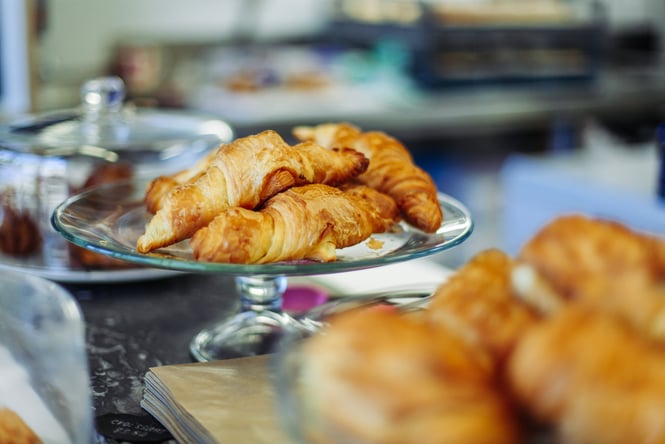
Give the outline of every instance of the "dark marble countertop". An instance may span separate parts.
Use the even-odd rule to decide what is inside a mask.
[[[237,310],[238,304],[233,277],[207,274],[179,274],[174,276],[160,279],[128,283],[63,284],[79,302],[86,324],[86,337],[90,369],[92,398],[98,433],[106,438],[107,442],[133,442],[126,439],[120,439],[99,420],[122,417],[151,422],[151,418],[140,406],[144,388],[143,378],[149,367],[190,362],[195,362],[189,352],[189,342],[198,331],[233,314]]]

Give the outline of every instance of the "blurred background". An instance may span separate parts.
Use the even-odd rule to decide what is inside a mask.
[[[10,120],[21,113],[37,113],[78,106],[80,85],[87,79],[112,74],[125,80],[128,101],[144,106],[211,112],[227,120],[240,136],[271,127],[288,136],[293,125],[345,120],[367,129],[380,129],[403,140],[420,166],[432,174],[440,189],[467,204],[477,222],[471,240],[439,259],[454,267],[479,250],[496,245],[512,253],[544,222],[563,212],[581,211],[619,220],[644,231],[665,233],[665,214],[658,190],[661,160],[657,130],[664,118],[665,82],[662,45],[665,38],[665,3],[660,0],[427,0],[191,0],[187,2],[166,2],[159,0],[0,0],[0,120]]]

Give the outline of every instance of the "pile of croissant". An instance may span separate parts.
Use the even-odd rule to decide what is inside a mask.
[[[347,311],[330,318],[322,333],[309,338],[303,345],[302,384],[306,407],[309,442],[507,444],[541,442],[617,444],[665,442],[665,240],[610,221],[572,213],[555,218],[530,239],[514,257],[494,247],[480,252],[439,285],[426,309],[415,312],[376,307]]]
[[[295,127],[293,133],[300,143],[291,146],[276,131],[268,130],[224,144],[194,166],[170,176],[158,177],[150,182],[145,192],[145,206],[152,215],[136,245],[139,252],[146,253],[189,239],[195,259],[200,261],[257,264],[304,259],[325,262],[336,260],[336,250],[362,242],[375,233],[385,232],[402,220],[425,232],[435,232],[441,225],[443,217],[434,182],[427,172],[416,165],[408,149],[396,139],[380,131],[364,132],[349,123],[326,123],[321,125]]]

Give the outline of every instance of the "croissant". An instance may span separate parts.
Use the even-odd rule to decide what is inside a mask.
[[[584,285],[591,278],[599,277],[609,281],[628,275],[651,282],[665,281],[665,241],[660,238],[635,231],[624,225],[614,221],[591,217],[580,214],[562,215],[548,223],[524,245],[518,255],[518,259],[533,266],[548,279],[563,296],[569,299],[585,298]]]
[[[555,442],[574,443],[665,443],[665,355],[660,347],[612,316],[570,305],[529,330],[520,341],[510,359],[507,371],[509,384],[516,397],[538,420],[555,425],[560,439]]]
[[[312,183],[339,184],[356,176],[367,169],[368,159],[359,152],[347,148],[331,151],[311,142],[290,146],[274,131],[268,130],[256,135],[241,138],[221,147],[211,164],[196,180],[175,187],[162,199],[162,206],[148,223],[144,233],[137,241],[137,251],[144,253],[175,243],[189,237],[199,229],[205,226],[219,213],[231,207],[253,208],[273,195],[292,186]]]
[[[336,260],[336,249],[354,245],[368,238],[372,233],[385,231],[395,223],[399,215],[397,207],[391,198],[367,186],[346,191],[323,184],[312,184],[293,188],[273,196],[258,212],[236,206],[220,214],[206,227],[202,228],[193,235],[190,242],[196,259],[207,261],[253,264],[304,259],[326,262]]]
[[[545,291],[558,296],[561,303],[573,302],[618,316],[653,338],[665,341],[665,241],[655,236],[635,231],[624,225],[613,221],[593,218],[579,214],[560,216],[545,226],[524,245],[518,255],[520,263],[529,268],[534,281],[529,288],[524,289],[527,296],[548,287]]]
[[[182,170],[174,174],[159,176],[150,181],[147,186],[145,192],[144,202],[148,211],[153,214],[157,212],[161,207],[162,198],[172,189],[177,186],[194,180],[201,176],[212,163],[221,147],[211,151],[196,163],[193,167]]]
[[[410,153],[398,140],[382,132],[362,132],[354,126],[346,123],[326,123],[314,127],[302,126],[294,128],[293,133],[301,141],[312,140],[327,148],[338,147],[349,147],[361,152],[370,160],[369,168],[357,178],[364,183],[394,198],[406,221],[425,232],[434,232],[439,228],[443,220],[443,214],[438,200],[436,185],[428,173],[415,165]]]
[[[480,252],[474,256],[436,290],[426,313],[428,318],[433,324],[451,328],[476,345],[489,351],[498,362],[503,362],[524,332],[537,322],[538,316],[531,306],[522,302],[515,297],[511,278],[515,262],[510,256],[498,249],[492,248]]]
[[[473,347],[448,330],[433,328],[419,317],[374,308],[345,311],[331,317],[323,332],[307,340],[302,349],[301,391],[305,405],[304,431],[308,442],[323,443],[344,442],[386,444],[418,443],[423,444],[448,444],[521,443],[521,431],[510,403],[495,385],[493,365],[483,351]]]

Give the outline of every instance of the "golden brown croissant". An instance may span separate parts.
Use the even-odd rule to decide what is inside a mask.
[[[312,432],[307,434],[308,442],[322,443],[337,442],[351,442],[381,444],[470,444],[514,444],[520,442],[520,430],[509,404],[495,385],[493,365],[484,351],[470,346],[454,334],[440,328],[434,328],[420,317],[406,316],[402,313],[373,307],[348,311],[332,317],[323,331],[305,342],[302,352],[303,362],[302,391],[308,416],[303,423]]]
[[[486,349],[501,363],[508,355],[522,334],[538,320],[536,313],[527,305],[515,298],[511,278],[514,262],[512,258],[498,249],[489,249],[480,252],[464,265],[435,291],[426,314],[429,320],[436,325],[441,325],[452,329],[476,346]]]
[[[563,443],[607,444],[634,443],[665,443],[665,352],[611,315],[582,309],[570,304],[556,314],[529,330],[518,344],[510,358],[507,375],[510,385],[517,398],[540,420],[554,425]]]
[[[339,184],[356,176],[367,168],[368,160],[363,154],[351,149],[328,150],[310,142],[291,147],[276,132],[267,130],[259,134],[238,139],[221,147],[211,165],[196,180],[175,187],[162,199],[162,206],[148,223],[145,232],[137,241],[137,250],[143,253],[172,244],[187,238],[206,225],[221,212],[235,206],[251,209],[275,194],[292,186],[312,183]]]
[[[201,229],[192,236],[191,245],[196,259],[215,262],[248,263],[265,263],[301,259],[308,259],[324,262],[336,260],[336,249],[357,244],[376,232],[383,232],[394,224],[398,217],[398,209],[390,197],[368,187],[352,192],[321,184],[313,184],[292,188],[276,195],[267,201],[259,212],[236,207],[219,214],[208,226]]]
[[[211,165],[221,147],[221,146],[216,149],[209,152],[193,166],[190,168],[184,169],[174,174],[170,175],[159,176],[149,182],[146,188],[144,200],[147,210],[154,215],[161,207],[161,201],[168,192],[175,187],[181,184],[189,182],[194,180],[204,173],[207,168]]]
[[[293,133],[300,140],[311,140],[329,148],[338,147],[350,147],[363,153],[370,161],[368,169],[357,179],[368,185],[393,197],[403,214],[406,221],[425,232],[434,232],[441,226],[443,215],[438,199],[436,185],[428,173],[415,165],[410,153],[398,140],[382,132],[362,132],[352,125],[344,123],[337,124],[329,123],[312,127],[302,126],[294,128]]]

